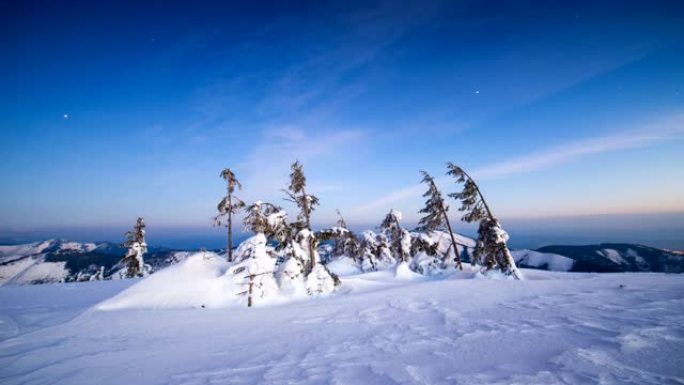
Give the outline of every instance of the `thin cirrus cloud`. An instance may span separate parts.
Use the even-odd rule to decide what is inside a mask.
[[[648,125],[635,130],[630,130],[617,134],[586,139],[547,149],[536,153],[506,160],[482,167],[473,171],[472,175],[478,179],[485,180],[532,172],[544,169],[590,155],[629,149],[651,146],[667,140],[678,139],[684,135],[684,114],[677,114],[670,117]],[[421,194],[425,188],[421,184],[396,190],[358,208],[355,212],[359,213],[384,208],[393,203]],[[438,183],[444,183],[448,181],[448,177],[437,178]]]
[[[675,116],[663,121],[648,126],[639,130],[626,132],[614,135],[600,137],[583,140],[552,148],[545,151],[497,163],[476,170],[472,173],[481,179],[489,179],[516,174],[525,173],[550,167],[554,165],[564,163],[583,156],[620,150],[647,146],[681,136],[684,132],[684,114]]]
[[[315,160],[319,161],[336,157],[345,152],[348,147],[358,142],[366,135],[364,131],[355,129],[338,130],[334,132],[308,131],[294,127],[284,127],[275,129],[267,130],[263,133],[263,139],[244,160],[236,169],[245,173],[245,186],[249,186],[245,192],[248,199],[264,199],[279,194],[279,189],[286,186],[290,164],[295,160],[300,160],[306,166],[309,161]]]

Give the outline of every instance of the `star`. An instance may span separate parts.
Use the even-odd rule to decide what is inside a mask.
[[[475,90],[475,94],[480,94],[480,91],[479,90]]]
[[[64,119],[68,119],[69,117],[69,115],[65,113],[63,116]]]

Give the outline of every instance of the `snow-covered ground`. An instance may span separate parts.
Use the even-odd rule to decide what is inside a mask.
[[[475,279],[469,272],[430,277],[419,276],[405,269],[343,276],[341,288],[333,295],[269,306],[252,308],[216,305],[203,308],[195,303],[176,301],[156,309],[140,306],[140,293],[152,288],[159,290],[164,271],[145,279],[0,288],[0,384],[447,384],[586,384],[591,383],[684,384],[684,276],[646,273],[589,274],[523,270],[526,281]],[[195,296],[222,290],[207,283],[206,269],[195,266],[194,276],[205,283],[177,280],[164,300],[190,292]],[[356,271],[341,263],[338,268],[352,274]]]

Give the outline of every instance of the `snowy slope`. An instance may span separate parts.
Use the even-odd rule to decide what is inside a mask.
[[[392,270],[342,277],[342,287],[330,297],[267,307],[245,308],[200,308],[98,310],[94,307],[111,297],[118,298],[134,280],[13,287],[0,287],[0,383],[9,384],[325,384],[590,384],[660,384],[684,382],[684,276],[660,274],[599,274],[565,273],[525,270],[526,281],[474,279],[466,273],[435,277],[415,276],[398,280]],[[193,286],[194,282],[174,282],[178,292]]]

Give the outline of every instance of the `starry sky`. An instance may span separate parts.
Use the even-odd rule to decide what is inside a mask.
[[[150,228],[177,229],[176,234],[216,232],[210,220],[225,189],[218,172],[230,166],[245,186],[239,195],[245,201],[263,200],[281,204],[294,215],[294,209],[282,199],[291,161],[303,161],[311,192],[322,200],[312,220],[318,228],[333,223],[338,207],[352,227],[374,226],[391,207],[403,212],[408,227],[417,220],[422,201],[419,169],[433,173],[446,194],[459,189],[444,173],[446,160],[460,164],[476,178],[496,214],[523,234],[541,233],[552,227],[557,235],[567,233],[622,234],[625,226],[676,241],[684,225],[684,5],[680,1],[602,2],[543,1],[271,2],[55,2],[20,1],[6,3],[2,13],[1,103],[0,232],[16,234],[44,229],[117,229],[97,235],[107,238],[144,216]]]

